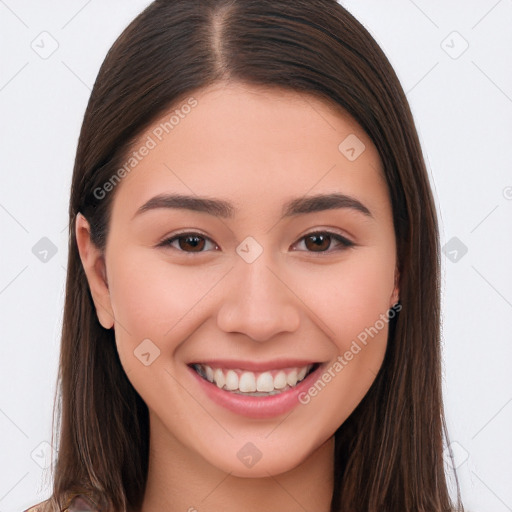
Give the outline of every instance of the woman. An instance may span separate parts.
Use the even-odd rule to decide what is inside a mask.
[[[390,512],[463,510],[450,502],[441,454],[446,436],[441,395],[439,245],[436,212],[413,119],[400,83],[382,51],[363,26],[335,1],[157,0],[135,19],[111,48],[100,70],[85,115],[77,151],[70,202],[70,244],[60,367],[60,436],[52,497],[33,510],[97,510],[145,512],[156,510],[244,510]]]

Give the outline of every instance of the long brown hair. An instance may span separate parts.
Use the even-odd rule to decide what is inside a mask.
[[[47,503],[61,511],[74,494],[83,493],[105,501],[110,511],[138,510],[142,504],[148,468],[149,432],[147,407],[127,378],[117,354],[113,330],[105,330],[98,321],[78,252],[74,229],[76,213],[81,212],[90,222],[93,242],[104,251],[115,188],[105,195],[97,192],[121,166],[136,137],[167,110],[200,89],[224,80],[288,89],[311,94],[345,110],[363,127],[380,153],[392,204],[399,270],[401,310],[390,323],[388,346],[383,365],[367,395],[335,434],[335,481],[331,512],[442,512],[462,509],[458,488],[456,509],[449,496],[443,460],[443,446],[447,441],[441,391],[440,320],[440,251],[436,212],[421,148],[406,96],[386,56],[365,28],[335,0],[155,0],[120,35],[103,62],[89,100],[80,135],[73,174],[69,212],[69,253],[56,412],[59,452],[55,468],[53,496]]]

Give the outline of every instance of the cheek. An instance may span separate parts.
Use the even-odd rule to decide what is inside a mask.
[[[367,393],[381,367],[386,350],[389,327],[389,300],[394,286],[394,257],[383,258],[381,253],[362,252],[340,265],[336,271],[326,268],[316,273],[315,277],[304,282],[304,291],[308,288],[316,290],[312,296],[310,292],[308,303],[315,304],[314,312],[320,319],[326,335],[330,338],[335,354],[321,376],[301,398],[306,407],[311,406],[319,429],[331,428],[340,426],[357,406]],[[325,404],[336,404],[336,407],[325,407]]]
[[[352,341],[368,328],[378,323],[382,330],[380,319],[389,310],[389,303],[394,284],[394,260],[392,256],[383,256],[382,251],[365,250],[353,253],[350,257],[336,265],[319,266],[314,273],[305,273],[297,282],[302,284],[299,294],[312,307],[324,326],[324,331],[334,340],[341,350],[346,350]]]
[[[166,335],[194,308],[194,317],[201,309],[201,301],[205,299],[209,290],[216,286],[226,269],[212,265],[175,265],[165,260],[161,255],[153,257],[144,249],[125,250],[122,255],[110,262],[109,283],[110,295],[115,318],[121,330],[137,339],[143,337],[159,339]],[[394,281],[394,259],[380,251],[364,249],[347,256],[346,260],[331,264],[311,264],[291,265],[283,271],[283,277],[292,284],[296,294],[324,323],[327,332],[346,335],[358,335],[357,331],[373,325],[381,313],[387,312]]]
[[[166,350],[173,350],[174,346],[169,346],[169,340],[180,340],[180,333],[186,336],[183,331],[190,319],[200,313],[202,300],[218,279],[218,271],[206,266],[199,270],[197,266],[179,266],[171,264],[162,257],[154,257],[142,248],[128,251],[111,263],[112,270],[109,274],[109,285],[111,302],[116,322],[116,338],[121,351],[132,350],[145,339],[151,339],[162,349],[165,343]]]
[[[129,249],[126,244],[123,251],[110,260],[109,282],[110,296],[116,322],[116,338],[121,359],[126,363],[133,363],[133,352],[143,340],[150,339],[170,356],[193,330],[214,311],[208,297],[210,291],[220,292],[220,297],[230,294],[219,281],[226,272],[226,266],[210,264],[194,265],[173,265],[160,254],[155,254],[143,248]],[[284,281],[290,283],[299,300],[292,294],[290,300],[317,324],[336,345],[337,352],[341,354],[350,348],[351,343],[374,325],[387,310],[394,280],[394,261],[391,256],[385,257],[384,251],[370,248],[361,248],[334,264],[291,264],[282,270]],[[376,339],[385,341],[386,332],[381,332]],[[366,350],[365,355],[370,356],[370,350]],[[373,346],[378,350],[376,341]]]

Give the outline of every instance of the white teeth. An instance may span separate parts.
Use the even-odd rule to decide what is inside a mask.
[[[278,371],[274,377],[269,370],[257,375],[253,372],[232,369],[226,370],[219,368],[214,369],[205,364],[195,364],[194,368],[201,376],[210,382],[214,383],[221,389],[225,389],[232,392],[257,396],[261,396],[267,394],[275,394],[289,389],[297,385],[297,383],[303,380],[313,365],[308,365],[301,368],[293,368],[286,371]]]
[[[287,385],[287,381],[285,372],[284,371],[280,371],[274,378],[274,388],[277,389],[282,389]]]
[[[255,377],[254,373],[249,372],[245,372],[240,376],[239,381],[238,389],[242,392],[255,392],[257,389]],[[258,391],[262,391],[259,388]]]
[[[214,381],[219,388],[223,388],[225,384],[225,379],[223,371],[220,368],[215,369],[213,376],[214,380]]]
[[[214,373],[212,368],[208,366],[205,366],[207,380],[211,382],[213,382],[214,378]]]
[[[228,370],[227,374],[226,375],[226,380],[225,385],[227,390],[234,390],[238,389],[239,381],[238,375],[232,370]]]
[[[287,376],[287,381],[288,385],[292,386],[292,387],[296,385],[297,383],[297,372],[296,370],[292,370]]]
[[[264,372],[258,376],[256,384],[256,390],[260,392],[268,392],[273,391],[275,386],[274,384],[274,380],[270,372]],[[246,391],[241,388],[240,386],[240,391]],[[248,375],[247,373],[243,375]]]

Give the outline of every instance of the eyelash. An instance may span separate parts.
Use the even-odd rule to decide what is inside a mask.
[[[328,231],[312,231],[302,236],[294,245],[310,236],[317,235],[326,235],[336,240],[341,245],[341,249],[330,250],[330,249],[322,251],[304,251],[313,254],[328,254],[337,251],[347,249],[356,245],[355,243],[336,233]],[[200,254],[209,251],[185,251],[179,248],[173,247],[171,244],[180,239],[195,236],[202,238],[211,242],[217,247],[217,245],[208,237],[199,232],[184,232],[165,239],[159,243],[157,247],[170,247],[180,252],[191,255],[196,254]]]

